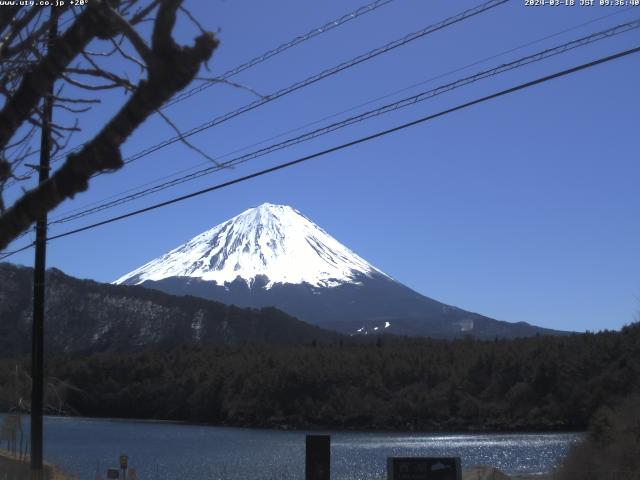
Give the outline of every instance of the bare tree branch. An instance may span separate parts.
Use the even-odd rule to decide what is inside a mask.
[[[118,12],[113,9],[109,9],[112,17],[118,25],[123,33],[136,50],[145,63],[148,65],[153,61],[152,52],[140,35],[135,30],[132,25],[121,16]],[[121,51],[120,47],[116,44],[116,48]]]
[[[17,5],[12,5],[10,6],[5,6],[5,8],[0,9],[0,35],[9,27],[14,20],[21,7]]]
[[[91,2],[70,28],[54,42],[45,58],[23,76],[20,86],[14,95],[10,97],[0,113],[0,148],[4,147],[15,133],[17,129],[28,117],[39,101],[46,92],[49,85],[59,77],[68,65],[86,46],[89,42],[102,29],[101,20],[102,16],[98,9],[102,2]]]
[[[147,15],[152,11],[159,5],[160,1],[158,0],[153,0],[148,6],[141,9],[133,15],[130,21],[131,25],[135,25],[146,19]],[[206,33],[204,30],[200,33]],[[133,5],[134,2],[130,3]]]
[[[160,110],[157,110],[156,113],[158,113],[169,126],[175,131],[179,138],[180,142],[186,146],[199,154],[219,167],[223,167],[219,162],[202,150],[190,142],[186,139],[181,131],[169,117]]]
[[[181,0],[160,0],[152,35],[151,46],[144,56],[138,51],[147,66],[147,79],[141,80],[126,103],[95,137],[84,145],[82,149],[69,155],[63,165],[46,181],[26,193],[0,216],[0,249],[4,248],[22,232],[28,229],[35,220],[64,201],[87,189],[90,178],[98,172],[116,170],[124,166],[119,148],[135,130],[177,92],[183,89],[194,79],[203,63],[210,58],[218,43],[212,33],[203,33],[196,38],[193,46],[183,47],[176,44],[172,36],[172,32]],[[64,71],[75,56],[81,53],[93,36],[108,39],[122,32],[132,44],[139,35],[128,37],[124,18],[112,8],[106,8],[104,3],[95,1],[93,8],[87,8],[61,38],[56,42],[43,60],[24,76],[20,87],[0,113],[0,146],[6,144],[20,124],[31,119],[30,114],[36,108],[38,99],[44,95],[43,85],[57,78],[68,78]],[[95,31],[89,32],[89,27],[95,27]]]
[[[72,103],[93,104],[97,104],[101,103],[101,99],[90,99],[72,98],[56,96],[55,99],[57,102]]]
[[[252,94],[262,99],[266,98],[267,96],[260,93],[254,89],[248,86],[235,82],[231,81],[227,79],[223,79],[215,77],[196,77],[196,80],[200,80],[205,82],[214,83],[220,83],[224,84],[243,90],[247,91]]]
[[[66,74],[62,74],[61,77],[67,82],[72,85],[82,89],[94,91],[101,90],[106,90],[120,88],[130,89],[129,87],[124,85],[119,81],[112,81],[111,83],[103,84],[91,84],[79,81]],[[73,69],[66,69],[73,73]],[[99,76],[97,73],[92,76]],[[83,74],[87,74],[86,72]]]
[[[9,26],[10,29],[8,34],[2,40],[0,47],[0,59],[4,59],[12,54],[9,50],[9,47],[16,36],[20,36],[21,32],[32,19],[39,13],[37,8],[28,9],[26,14],[19,18],[15,15]]]
[[[126,53],[115,40],[111,39],[112,44],[113,42],[114,48],[114,52],[117,51],[124,58],[130,61],[131,61],[140,67],[141,71],[142,71],[146,70],[146,66],[143,62],[132,56]]]
[[[50,26],[50,20],[41,24],[38,29],[32,32],[25,38],[20,38],[20,42],[12,46],[11,45],[11,40],[10,38],[0,51],[0,59],[9,57],[26,48],[31,48],[34,44],[42,39],[45,32],[47,32]]]

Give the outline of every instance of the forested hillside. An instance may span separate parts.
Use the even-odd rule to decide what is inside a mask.
[[[339,335],[302,322],[274,308],[248,309],[188,296],[179,297],[140,287],[110,285],[71,277],[56,269],[47,270],[45,345],[48,354],[89,354],[99,352],[128,352],[160,347],[169,348],[182,344],[205,345],[238,344],[246,342],[284,344],[309,343],[315,339],[319,341],[337,341]],[[0,262],[0,358],[14,357],[30,353],[33,269]]]
[[[370,428],[375,429],[519,430],[526,429],[583,429],[596,409],[640,390],[640,324],[635,324],[617,332],[498,341],[405,339],[380,338],[377,344],[361,345],[252,346],[211,348],[184,347],[125,355],[99,354],[84,358],[58,358],[49,362],[49,375],[70,382],[83,392],[69,392],[68,404],[82,415],[183,420],[245,426]],[[0,362],[0,382],[4,389],[11,385],[12,361]]]

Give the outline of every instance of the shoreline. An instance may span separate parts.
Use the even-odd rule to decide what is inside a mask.
[[[526,437],[547,437],[549,441],[554,442],[553,436],[573,435],[573,438],[564,438],[568,442],[575,442],[583,432],[565,432],[533,431],[521,432],[505,431],[481,432],[455,431],[402,431],[360,430],[282,429],[258,428],[245,426],[219,425],[158,419],[135,419],[104,417],[58,416],[45,416],[45,421],[51,429],[66,428],[64,424],[81,423],[93,424],[82,429],[117,428],[115,427],[105,427],[109,424],[131,424],[133,428],[145,428],[145,426],[186,427],[213,427],[212,430],[220,429],[218,433],[211,433],[218,436],[251,435],[252,430],[255,435],[277,435],[280,431],[285,437],[276,436],[272,439],[280,438],[284,441],[304,442],[304,433],[321,433],[333,435],[338,445],[342,441],[351,441],[352,434],[356,441],[359,434],[370,434],[368,441],[377,441],[376,436],[395,435],[408,438],[409,442],[422,442],[426,445],[432,445],[453,440],[462,445],[468,442],[465,437],[471,438],[478,435],[501,437],[494,441],[510,443],[510,435],[523,437],[526,444]],[[463,472],[462,480],[552,480],[554,466],[541,464],[534,470],[518,470],[518,462],[508,462],[500,467],[490,467],[485,464],[473,462],[491,461],[492,455],[486,455],[482,458],[464,455],[465,451],[462,447],[460,458],[466,461],[467,467]],[[291,435],[300,435],[299,440],[295,440]],[[497,468],[507,468],[507,474]],[[493,451],[499,448],[494,446],[488,448]],[[487,442],[492,443],[493,439],[489,438]],[[520,468],[528,468],[521,464]],[[100,428],[99,423],[105,426]]]
[[[44,418],[59,419],[71,419],[83,421],[128,422],[146,424],[159,424],[222,428],[287,432],[317,432],[354,433],[370,433],[416,435],[449,435],[447,436],[480,434],[487,435],[544,435],[565,434],[582,435],[586,431],[576,430],[543,429],[537,430],[522,429],[492,430],[471,429],[467,430],[435,430],[401,429],[359,428],[316,426],[311,425],[305,426],[287,425],[289,424],[261,425],[201,422],[184,420],[153,419],[118,417],[104,417],[61,415],[45,415]],[[0,412],[4,416],[7,412]]]

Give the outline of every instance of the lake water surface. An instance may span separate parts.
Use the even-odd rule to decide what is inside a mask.
[[[45,419],[45,459],[64,468],[68,473],[78,473],[82,479],[94,480],[98,468],[103,475],[108,467],[117,467],[118,457],[124,451],[129,457],[130,466],[137,468],[138,480],[271,479],[299,479],[304,477],[305,433],[314,433],[200,426],[155,422],[50,417]],[[323,432],[331,434],[332,480],[385,479],[386,456],[461,456],[463,465],[487,464],[509,473],[547,473],[581,435],[573,433],[551,434],[462,434]]]

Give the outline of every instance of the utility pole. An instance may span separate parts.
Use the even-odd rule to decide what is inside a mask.
[[[32,480],[43,480],[43,443],[44,363],[43,354],[44,332],[45,278],[46,260],[47,214],[45,213],[36,221],[36,233],[33,296],[32,360],[31,425],[31,464]],[[39,173],[39,184],[49,179],[51,140],[51,128],[53,105],[54,79],[52,79],[44,99],[42,120]],[[57,13],[52,5],[49,31],[47,52],[57,35]]]

